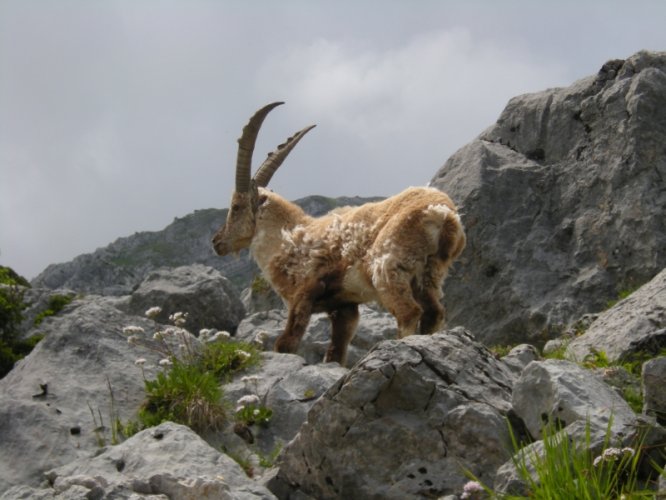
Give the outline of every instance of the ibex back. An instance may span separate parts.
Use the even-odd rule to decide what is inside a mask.
[[[356,207],[339,209],[319,218],[310,217],[301,208],[265,188],[272,176],[293,148],[314,125],[301,130],[270,154],[252,178],[251,159],[258,132],[266,115],[281,102],[266,106],[255,113],[243,130],[239,143],[236,171],[236,184],[226,222],[214,236],[213,243],[217,254],[224,255],[249,247],[263,274],[288,305],[288,318],[285,330],[275,342],[275,351],[295,353],[313,312],[327,312],[332,325],[332,338],[324,360],[345,363],[347,347],[355,332],[359,320],[358,304],[378,301],[397,319],[400,338],[415,333],[429,334],[441,328],[445,316],[441,288],[449,267],[463,250],[466,240],[456,207],[447,195],[434,188],[410,188],[385,200]]]

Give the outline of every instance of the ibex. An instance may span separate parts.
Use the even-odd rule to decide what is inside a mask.
[[[346,207],[317,218],[307,215],[301,208],[266,189],[270,179],[294,147],[314,125],[304,128],[271,153],[251,178],[251,159],[258,132],[267,114],[283,102],[275,102],[257,111],[244,128],[240,138],[237,158],[235,187],[226,221],[212,239],[215,251],[222,256],[248,247],[264,275],[289,306],[286,329],[276,340],[275,351],[295,353],[313,312],[327,312],[332,325],[332,337],[324,360],[345,363],[347,347],[355,332],[359,320],[358,304],[377,300],[396,318],[400,338],[418,332],[428,334],[440,329],[444,316],[441,287],[449,267],[465,247],[466,239],[456,207],[447,195],[433,188],[410,188],[388,199],[353,208]]]

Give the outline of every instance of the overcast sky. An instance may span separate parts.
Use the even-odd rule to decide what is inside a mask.
[[[0,262],[31,278],[52,263],[66,261],[138,231],[156,230],[197,209],[227,206],[233,185],[236,140],[250,115],[262,105],[279,99],[287,102],[268,116],[255,151],[255,163],[295,131],[314,122],[318,125],[291,154],[270,185],[290,200],[309,195],[391,195],[410,185],[425,185],[448,157],[494,122],[511,96],[566,84],[595,73],[607,59],[627,57],[641,49],[666,50],[666,1],[438,1],[192,0],[62,1],[0,0]]]

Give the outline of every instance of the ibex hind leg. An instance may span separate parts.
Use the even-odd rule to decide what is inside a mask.
[[[446,267],[442,266],[436,257],[430,257],[423,278],[423,282],[418,286],[413,281],[413,292],[416,299],[419,304],[423,309],[423,314],[419,326],[419,334],[431,334],[443,327],[445,319],[445,309],[441,302],[443,295],[441,287],[446,271]]]
[[[401,338],[414,334],[416,332],[419,321],[423,313],[423,309],[414,298],[412,289],[410,285],[410,280],[408,276],[399,276],[394,279],[384,287],[380,287],[379,294],[381,303],[395,316],[398,326],[398,336]]]
[[[443,326],[445,317],[445,307],[440,303],[441,293],[438,289],[424,289],[417,296],[417,300],[423,309],[423,313],[421,317],[418,331],[421,334],[431,334],[437,331]]]
[[[329,314],[332,327],[332,332],[331,341],[325,357],[325,362],[337,362],[344,366],[346,362],[347,350],[348,346],[354,335],[359,319],[358,306],[355,304],[349,304],[340,307]]]

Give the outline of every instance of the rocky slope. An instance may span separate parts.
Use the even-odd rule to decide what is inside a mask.
[[[583,79],[566,88],[558,88],[512,98],[498,120],[475,140],[454,154],[434,177],[431,184],[447,192],[461,207],[469,243],[445,288],[451,325],[463,324],[490,344],[511,342],[519,338],[541,343],[586,313],[599,311],[620,293],[644,284],[666,266],[666,71],[666,53],[639,52],[631,58],[607,62],[597,74]]]
[[[666,356],[646,361],[643,372],[644,409],[637,415],[607,382],[616,368],[591,372],[570,361],[541,359],[533,347],[519,345],[500,360],[462,327],[397,341],[389,314],[363,308],[361,323],[353,351],[360,359],[351,369],[321,362],[323,339],[328,336],[327,325],[316,318],[303,340],[302,353],[312,361],[297,355],[263,352],[261,363],[221,385],[230,408],[244,397],[254,397],[274,412],[267,427],[253,426],[237,436],[232,420],[220,431],[197,435],[184,426],[167,423],[141,432],[119,444],[111,423],[135,418],[144,396],[142,378],[153,379],[162,369],[156,352],[129,344],[121,329],[131,324],[154,332],[160,325],[132,311],[132,304],[143,301],[156,281],[151,277],[129,297],[88,296],[77,300],[38,327],[46,338],[0,382],[0,499],[155,499],[357,498],[418,499],[460,494],[469,470],[486,484],[507,491],[522,492],[526,485],[513,468],[508,421],[521,438],[537,440],[530,449],[538,450],[542,422],[556,422],[574,439],[583,440],[589,424],[594,453],[599,453],[612,417],[611,442],[618,446],[635,446],[636,429],[650,427],[643,443],[662,462],[666,432],[658,423],[666,414],[663,385],[666,381]],[[177,296],[190,297],[193,304],[210,295],[215,270],[195,265],[161,277],[162,288]],[[285,327],[281,310],[244,319],[236,330],[247,340],[269,346],[275,330]],[[666,289],[666,272],[637,291],[645,308],[660,309]],[[234,322],[234,311],[223,305],[239,297],[228,297],[217,310],[200,309],[196,319],[201,325],[228,312],[227,322]],[[608,349],[631,343],[633,332],[625,329],[609,339]],[[664,318],[650,331],[640,331],[641,338],[660,342]],[[625,304],[621,302],[597,318],[600,323],[618,316]],[[226,285],[217,273],[218,294],[225,294]],[[166,313],[173,313],[176,306],[165,301]],[[281,450],[275,464],[266,458]],[[141,367],[134,365],[138,356],[146,359]],[[236,458],[242,468],[221,450]]]
[[[200,210],[181,218],[177,218],[161,231],[136,233],[131,236],[120,238],[110,244],[91,253],[78,256],[70,262],[50,265],[32,281],[32,286],[48,288],[67,288],[81,292],[108,295],[123,295],[132,291],[148,273],[161,267],[175,267],[197,263],[218,269],[240,290],[248,286],[259,270],[244,251],[239,259],[233,256],[219,257],[213,251],[210,243],[213,235],[226,219],[227,209]],[[311,196],[295,201],[309,214],[320,215],[340,206],[356,206],[379,198],[341,197],[335,199],[319,196]]]
[[[256,313],[244,317],[238,293],[217,270],[200,264],[152,273],[153,266],[135,262],[103,269],[100,265],[109,255],[154,255],[104,248],[63,270],[63,283],[91,287],[120,297],[85,295],[31,331],[46,336],[0,383],[0,500],[39,499],[275,498],[293,500],[352,498],[389,499],[460,498],[468,470],[497,491],[524,495],[528,486],[516,471],[507,423],[524,446],[515,456],[543,455],[542,424],[559,425],[561,437],[581,442],[589,435],[591,453],[600,454],[607,433],[610,444],[618,447],[644,445],[646,464],[652,459],[663,466],[666,455],[666,355],[666,264],[664,260],[666,212],[666,53],[640,53],[626,60],[606,63],[599,74],[570,86],[512,99],[496,124],[451,158],[432,181],[462,204],[470,244],[444,286],[451,325],[462,324],[430,335],[396,340],[394,321],[385,311],[362,307],[359,329],[350,349],[350,367],[320,363],[331,329],[324,317],[314,316],[297,355],[269,352],[286,319],[283,310],[260,311],[260,300],[253,303]],[[133,419],[144,397],[143,376],[153,380],[162,369],[157,354],[131,346],[121,329],[132,324],[149,331],[160,326],[142,315],[146,306],[164,305],[162,320],[185,304],[192,309],[188,324],[231,329],[238,337],[264,347],[260,364],[221,384],[230,409],[247,396],[274,410],[269,425],[236,428],[231,420],[219,431],[197,435],[184,426],[168,423],[147,429],[117,445],[111,421]],[[551,342],[565,359],[543,359],[535,346],[521,343],[502,358],[483,343],[544,342],[584,314],[597,311],[568,335]],[[144,235],[117,248],[138,248],[148,241],[171,241]],[[641,368],[638,377],[615,363],[622,360]],[[666,494],[666,478],[652,478],[650,485]],[[611,307],[607,301],[632,288],[637,290]],[[130,280],[121,268],[137,273]]]

